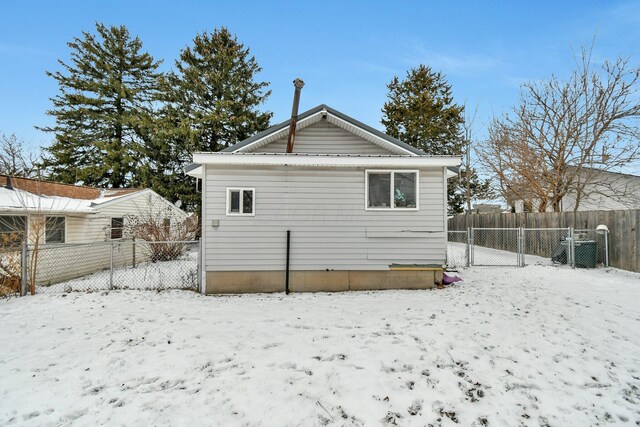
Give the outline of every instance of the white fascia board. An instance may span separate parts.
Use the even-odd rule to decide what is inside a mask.
[[[47,216],[80,215],[82,216],[87,215],[95,215],[98,211],[86,209],[78,210],[80,209],[51,209],[32,207],[2,207],[0,210],[0,215],[8,214],[17,216],[30,214]]]
[[[347,156],[325,155],[302,155],[256,154],[258,155],[227,153],[193,153],[193,162],[205,164],[232,166],[282,166],[305,167],[365,167],[369,168],[376,167],[384,168],[395,167],[407,168],[426,167],[455,167],[461,165],[461,158],[450,156],[431,157],[425,156]]]

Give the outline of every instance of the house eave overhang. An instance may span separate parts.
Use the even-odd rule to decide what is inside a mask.
[[[202,179],[203,177],[203,168],[201,164],[193,163],[184,168],[185,174],[194,177],[198,179]]]
[[[78,215],[93,215],[97,214],[97,211],[92,209],[52,209],[33,207],[0,207],[0,215],[5,215],[9,214],[14,215],[41,215],[52,216],[59,215],[57,216]]]
[[[281,154],[206,152],[197,152],[193,154],[193,163],[222,166],[264,166],[287,167],[319,167],[338,168],[343,167],[350,168],[421,168],[458,167],[461,163],[461,158],[456,156],[373,156],[355,155]]]

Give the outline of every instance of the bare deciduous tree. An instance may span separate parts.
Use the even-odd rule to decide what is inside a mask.
[[[196,215],[185,216],[177,213],[177,209],[166,201],[158,198],[138,210],[137,214],[129,214],[124,216],[124,222],[122,228],[122,238],[132,238],[140,242],[143,252],[152,262],[173,260],[179,258],[187,248],[186,242],[194,240],[198,234],[199,228],[199,221]],[[104,229],[108,236],[110,232],[110,226]]]
[[[603,171],[615,171],[638,162],[640,158],[640,92],[640,68],[631,66],[628,59],[620,58],[614,61],[605,61],[597,68],[592,61],[592,49],[583,48],[576,61],[577,67],[568,80],[564,81],[554,76],[550,79],[523,85],[519,104],[511,113],[495,119],[490,127],[488,140],[480,150],[480,158],[497,179],[502,194],[508,201],[521,200],[532,204],[540,211],[560,211],[562,198],[571,192],[575,198],[574,210],[578,210],[581,200],[590,189],[596,188]]]
[[[4,175],[26,177],[34,177],[37,175],[38,165],[40,159],[38,155],[26,145],[24,141],[18,139],[15,134],[7,135],[2,134],[0,137],[0,174]]]

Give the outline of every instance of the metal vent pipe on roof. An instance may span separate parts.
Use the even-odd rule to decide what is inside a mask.
[[[287,144],[287,153],[292,153],[294,144],[296,127],[300,95],[301,90],[304,86],[304,82],[301,78],[296,78],[293,82],[295,89],[292,110],[288,139]]]

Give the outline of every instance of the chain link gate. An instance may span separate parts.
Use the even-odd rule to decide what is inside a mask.
[[[521,266],[521,229],[505,228],[470,228],[470,265],[479,266]]]

